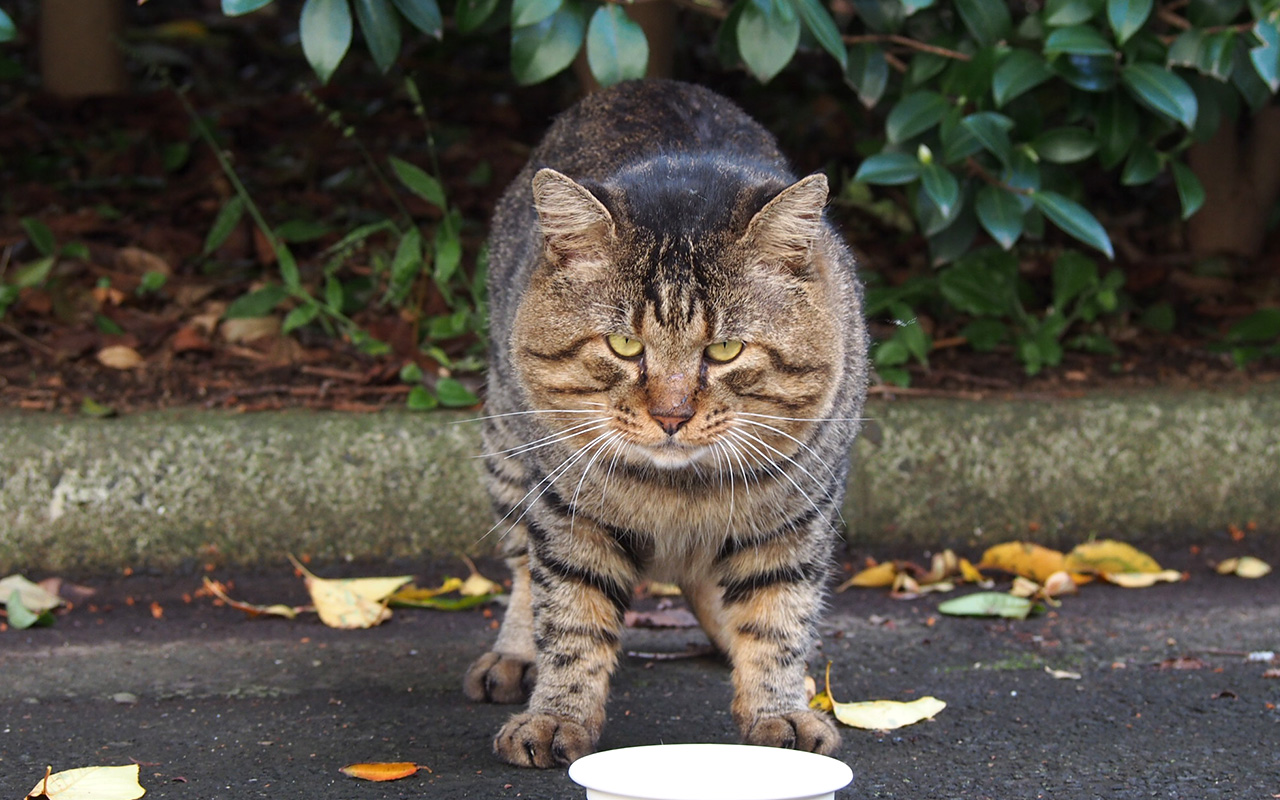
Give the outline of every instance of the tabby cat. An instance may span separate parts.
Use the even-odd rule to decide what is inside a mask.
[[[529,704],[502,727],[493,744],[498,757],[515,765],[553,767],[592,752],[601,734],[610,675],[616,664],[624,612],[641,577],[676,582],[707,634],[733,665],[732,714],[745,742],[829,753],[840,741],[832,722],[806,705],[804,674],[824,596],[853,440],[865,394],[867,342],[853,255],[822,216],[829,186],[820,173],[796,181],[772,136],[732,103],[704,88],[670,81],[631,82],[590,96],[558,118],[495,209],[489,277],[492,341],[485,431],[487,481],[513,577],[510,604],[494,647],[472,665],[463,682],[467,696],[478,701]]]

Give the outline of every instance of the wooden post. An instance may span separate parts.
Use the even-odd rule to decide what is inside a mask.
[[[123,93],[127,87],[123,56],[117,44],[122,28],[123,0],[41,0],[40,49],[40,65],[44,90],[58,96],[69,98]]]

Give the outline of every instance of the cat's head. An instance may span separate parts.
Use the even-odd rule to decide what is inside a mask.
[[[845,353],[841,302],[831,274],[851,266],[839,262],[821,215],[829,192],[824,175],[813,175],[791,184],[743,170],[670,159],[627,172],[604,184],[581,184],[549,168],[537,172],[532,185],[543,242],[542,258],[519,307],[509,344],[529,408],[573,413],[538,415],[550,426],[625,463],[677,468],[704,461],[732,469],[793,456],[805,426],[828,414]]]

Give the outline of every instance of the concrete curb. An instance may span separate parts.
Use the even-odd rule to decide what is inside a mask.
[[[285,552],[307,553],[321,559],[372,559],[493,550],[488,503],[479,484],[478,427],[464,416],[290,412],[245,415],[180,410],[103,420],[9,413],[0,416],[0,572],[107,571],[142,564],[168,569],[215,559],[243,563],[279,562]],[[921,400],[870,403],[867,430],[858,445],[845,515],[854,544],[873,549],[992,543],[1016,536],[1062,545],[1096,534],[1175,543],[1252,520],[1270,533],[1280,530],[1280,385],[1238,391],[1148,391],[1074,399],[969,401]]]

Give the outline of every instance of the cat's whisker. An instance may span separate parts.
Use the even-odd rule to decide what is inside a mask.
[[[864,422],[869,421],[874,418],[864,416],[856,417],[790,417],[764,414],[752,412],[736,411],[737,416],[745,416],[784,421],[809,422]]]
[[[598,414],[598,410],[592,409],[535,409],[530,410],[500,413],[453,421],[449,424],[465,424],[509,417],[545,414],[545,415],[560,414],[572,415],[577,414]],[[603,403],[584,402],[585,405],[605,406]]]
[[[526,517],[533,506],[550,488],[555,481],[603,440],[607,439],[612,434],[604,433],[597,436],[585,445],[567,457],[522,497],[504,517],[500,519],[483,535],[479,538],[480,542],[508,520],[513,512],[523,506],[524,510],[507,528],[500,538],[504,538]]]
[[[783,459],[802,471],[817,485],[821,486],[813,476],[791,458],[754,435],[741,431],[736,430],[730,432],[730,436],[735,438],[756,455],[764,462],[764,468],[773,475],[785,479],[796,491],[800,496],[804,497],[815,511],[821,511],[810,493],[800,486],[799,482],[781,465],[769,458],[765,450],[771,450]]]
[[[523,454],[561,442],[570,440],[581,434],[597,430],[608,425],[611,420],[598,418],[577,424],[551,435],[520,445],[504,450],[481,454],[479,457],[501,456],[510,457]]]
[[[584,467],[582,473],[574,491],[570,506],[574,510],[570,522],[570,532],[572,533],[575,524],[579,497],[589,472],[599,456],[625,435],[621,432],[615,431],[599,446]]]
[[[812,455],[821,463],[825,466],[828,477],[835,479],[837,476],[835,470],[827,463],[820,456],[813,448],[801,440],[774,426],[752,420],[742,419],[742,423],[766,429],[786,438],[794,443],[798,446]],[[793,461],[798,467],[799,464]]]

